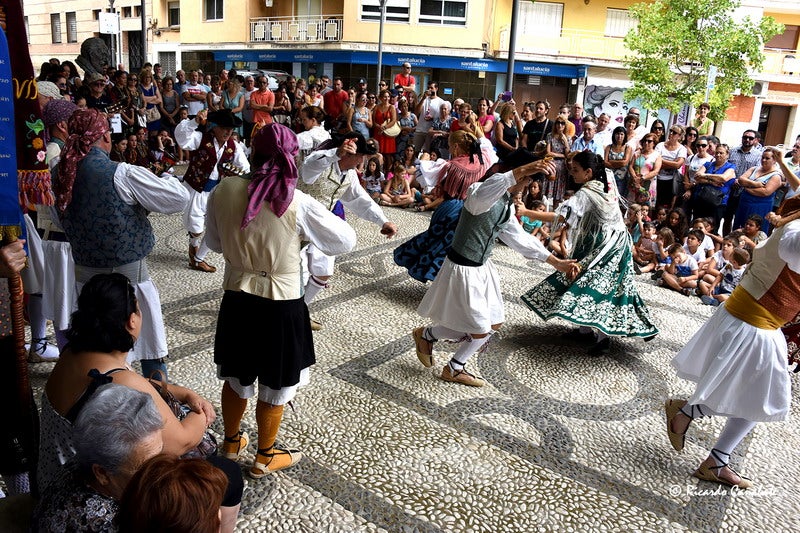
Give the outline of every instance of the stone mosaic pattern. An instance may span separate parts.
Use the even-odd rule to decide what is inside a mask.
[[[409,331],[424,323],[415,312],[426,288],[392,263],[391,252],[398,242],[426,228],[430,214],[386,208],[400,228],[400,235],[388,243],[372,224],[350,217],[359,237],[358,249],[340,258],[332,285],[311,305],[312,316],[326,325],[315,337],[318,362],[312,372],[312,384],[299,393],[294,410],[287,409],[279,440],[307,454],[295,468],[247,484],[238,527],[242,531],[306,532],[723,531],[797,531],[800,527],[800,510],[794,481],[800,478],[800,429],[795,421],[759,425],[738,449],[733,462],[756,483],[757,490],[738,495],[696,480],[690,476],[714,442],[724,421],[709,418],[691,427],[683,454],[672,451],[664,430],[663,401],[668,397],[688,397],[692,385],[675,377],[668,361],[713,310],[698,301],[655,286],[647,276],[639,276],[639,289],[662,333],[652,342],[614,339],[609,356],[588,358],[585,346],[561,337],[570,326],[561,321],[541,322],[517,297],[550,272],[549,267],[530,263],[504,246],[497,247],[493,258],[501,274],[507,314],[505,325],[484,354],[473,359],[469,368],[489,382],[482,390],[444,382],[436,378],[454,345],[436,344],[436,365],[428,370],[418,363]],[[187,242],[178,216],[151,215],[159,239],[149,267],[161,291],[171,356],[170,378],[201,393],[218,408],[221,383],[216,379],[212,356],[215,319],[221,296],[222,267],[213,275],[192,271],[186,266]],[[51,364],[34,365],[33,381],[40,388]],[[243,428],[255,436],[254,405],[249,405]],[[253,332],[253,357],[269,342]],[[212,253],[207,260],[220,268],[222,257]],[[244,458],[252,462],[255,445],[251,444]],[[792,412],[797,414],[798,394],[794,390]],[[211,428],[221,432],[221,419]]]

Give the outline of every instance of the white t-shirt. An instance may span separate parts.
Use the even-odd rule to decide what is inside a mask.
[[[197,115],[198,113],[206,108],[206,100],[198,101],[195,100],[185,101],[182,96],[181,102],[183,105],[187,105],[189,116]],[[183,86],[183,90],[182,95],[187,93],[192,94],[202,94],[204,95],[208,93],[204,85],[198,83],[194,85],[188,83]]]
[[[689,250],[688,245],[684,244],[683,248],[686,254],[690,257],[694,259],[696,263],[698,263],[706,259],[705,252],[700,245],[694,253]]]
[[[254,122],[254,110],[250,109],[249,103],[250,99],[252,93],[259,90],[255,88],[251,90],[243,90],[244,102],[244,108],[242,111],[242,118],[246,121],[252,123]]]
[[[695,183],[695,175],[699,168],[703,166],[708,162],[714,159],[711,155],[707,155],[705,158],[701,158],[696,154],[694,154],[686,160],[686,170],[690,183]]]
[[[418,118],[418,122],[415,131],[418,132],[426,132],[431,129],[434,119],[440,117],[440,109],[444,101],[444,100],[437,96],[433,98],[427,97],[423,100]]]
[[[675,150],[669,150],[664,143],[659,143],[654,150],[662,155],[662,160],[669,161],[675,161],[679,159],[687,157],[687,150],[683,145],[679,144]],[[658,180],[672,180],[678,171],[674,169],[667,169],[662,165],[661,169],[657,177]]]

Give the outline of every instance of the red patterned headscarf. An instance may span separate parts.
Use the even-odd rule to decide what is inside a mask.
[[[73,186],[76,177],[78,164],[89,152],[92,147],[109,129],[107,115],[96,109],[77,109],[70,118],[68,124],[70,134],[64,146],[58,168],[58,172],[53,185],[54,192],[56,196],[56,207],[63,212],[71,202]]]
[[[242,230],[256,217],[264,202],[268,202],[272,211],[279,217],[283,215],[292,201],[298,177],[298,171],[295,160],[298,149],[297,137],[292,130],[280,124],[273,123],[263,126],[252,139],[253,159],[255,164],[261,163],[252,175],[252,180],[248,186],[248,206],[241,225]]]

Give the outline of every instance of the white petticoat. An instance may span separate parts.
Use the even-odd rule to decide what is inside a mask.
[[[787,418],[791,399],[791,390],[787,358],[787,346],[781,330],[769,330],[757,328],[732,316],[722,305],[673,359],[672,364],[680,377],[698,383],[695,391],[688,401],[692,405],[698,404],[707,406],[719,415],[746,419],[754,422],[779,421]]]
[[[27,267],[23,269],[20,273],[23,283],[24,292],[28,294],[41,294],[43,289],[43,283],[45,272],[45,264],[44,255],[42,251],[42,241],[30,216],[26,214],[22,217],[26,226],[27,236],[26,245],[28,250]]]
[[[59,330],[65,330],[69,327],[72,312],[77,308],[77,297],[75,277],[75,267],[71,252],[71,246],[68,242],[50,241],[42,241],[42,249],[46,264],[44,275],[42,291],[43,299],[43,310],[45,317],[53,321],[54,329]]]
[[[490,332],[492,324],[498,324],[504,322],[504,310],[498,274],[490,259],[480,267],[468,267],[455,264],[447,258],[444,262],[438,274],[418,307],[418,312],[421,316],[430,318],[434,324],[441,325],[456,331],[474,334]]]

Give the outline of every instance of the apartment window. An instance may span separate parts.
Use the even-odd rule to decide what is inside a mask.
[[[141,18],[141,6],[133,6],[133,17],[136,18]]]
[[[67,34],[67,43],[75,43],[78,41],[77,30],[77,21],[75,12],[66,12]]]
[[[205,0],[205,20],[223,20],[223,0]]]
[[[51,35],[52,43],[61,43],[62,41],[61,32],[62,34],[61,25],[60,13],[53,13],[50,15],[51,27]]]
[[[563,16],[563,4],[559,3],[541,2],[520,2],[520,30],[523,35],[534,35],[545,38],[560,37],[561,33]]]
[[[463,1],[421,0],[419,22],[446,25],[458,25],[462,26],[466,25],[466,18],[467,2]]]
[[[607,8],[607,12],[605,32],[605,36],[612,37],[625,37],[631,29],[634,29],[637,25],[637,21],[628,10]]]
[[[100,17],[101,9],[93,9],[92,12],[93,20],[98,21]]]
[[[800,27],[797,25],[785,24],[783,33],[774,36],[771,40],[764,44],[765,48],[792,50],[798,49],[798,35],[800,35]]]
[[[131,8],[130,6],[126,7],[122,7],[121,12],[121,17],[124,18],[130,18],[132,17],[132,13]]]
[[[174,76],[177,70],[176,67],[176,52],[158,52],[158,61],[162,67],[162,71],[165,76]]]
[[[180,26],[180,2],[174,1],[176,2],[168,2],[168,22],[170,27],[176,27]]]
[[[386,15],[385,20],[388,22],[409,23],[410,19],[410,0],[386,0]],[[361,21],[380,21],[380,0],[362,0],[361,5]]]

